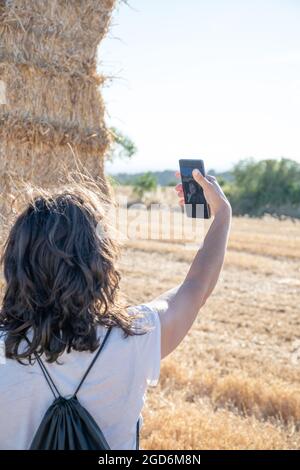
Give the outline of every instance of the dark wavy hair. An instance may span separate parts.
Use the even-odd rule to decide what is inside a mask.
[[[53,193],[43,191],[33,198],[17,218],[7,238],[1,260],[3,264],[6,283],[0,315],[0,331],[4,332],[6,357],[21,361],[27,359],[26,363],[32,362],[34,352],[45,355],[48,362],[55,362],[64,351],[94,351],[98,346],[97,325],[122,328],[125,336],[144,333],[134,326],[135,315],[127,312],[124,304],[119,302],[118,293],[121,276],[115,265],[120,246],[109,234],[109,227],[105,219],[104,200],[92,191],[79,185]],[[19,351],[21,342],[28,331],[32,332],[30,344],[25,350]]]

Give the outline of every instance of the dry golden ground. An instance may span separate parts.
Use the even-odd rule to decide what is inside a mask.
[[[234,218],[228,250],[223,271],[215,291],[201,311],[191,331],[175,352],[162,361],[160,383],[156,388],[150,389],[147,395],[141,444],[144,449],[295,449],[300,447],[300,263],[300,222],[280,221],[269,218],[262,219]],[[157,240],[129,239],[125,244],[120,266],[122,274],[122,291],[126,293],[128,301],[134,304],[148,301],[182,281],[197,249],[187,249],[183,240]],[[176,202],[172,192],[163,193],[164,202]],[[200,227],[196,239],[199,246],[202,240]],[[160,193],[156,199],[162,199]]]
[[[225,265],[216,289],[200,313],[191,331],[175,352],[162,361],[160,384],[148,392],[144,416],[144,425],[142,433],[142,447],[146,449],[294,449],[300,446],[300,222],[280,221],[269,218],[260,219],[234,218]],[[148,301],[182,281],[197,249],[187,250],[182,240],[127,240],[120,265],[123,276],[122,288],[131,303],[138,303]],[[199,246],[202,239],[199,235]]]

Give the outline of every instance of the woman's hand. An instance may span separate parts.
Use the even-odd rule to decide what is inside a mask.
[[[207,174],[205,178],[198,169],[194,169],[192,174],[196,182],[202,187],[204,194],[206,200],[210,207],[212,214],[216,216],[216,215],[225,213],[229,215],[231,214],[231,206],[222,189],[214,176],[208,175]],[[181,183],[176,185],[175,189],[177,192],[179,199],[179,203],[182,207],[184,204],[184,197],[182,185]],[[176,172],[176,176],[180,178],[180,172]]]

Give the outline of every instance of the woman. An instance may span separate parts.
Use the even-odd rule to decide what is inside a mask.
[[[160,370],[160,361],[179,345],[190,329],[199,311],[215,287],[223,264],[231,218],[231,207],[215,178],[211,176],[204,177],[195,169],[192,176],[203,189],[214,218],[204,241],[181,284],[148,303],[126,308],[118,299],[120,275],[116,267],[117,246],[108,235],[101,204],[92,192],[76,190],[53,194],[43,194],[30,203],[17,219],[10,233],[4,249],[3,260],[6,285],[0,317],[0,325],[6,353],[0,366],[0,449],[28,449],[45,412],[54,399],[33,353],[38,353],[62,396],[71,396],[95,354],[104,337],[108,327],[112,327],[111,333],[97,361],[80,389],[79,400],[100,427],[111,449],[134,449],[136,444],[136,425],[143,407],[145,392],[148,386],[157,384]],[[182,185],[176,185],[180,205],[184,204]],[[23,339],[26,333],[28,343]]]

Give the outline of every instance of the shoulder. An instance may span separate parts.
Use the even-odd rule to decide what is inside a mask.
[[[144,328],[149,331],[159,327],[160,325],[158,312],[154,309],[147,303],[141,303],[143,304],[134,305],[127,308],[128,314],[135,317],[134,322],[134,326],[138,328]]]

